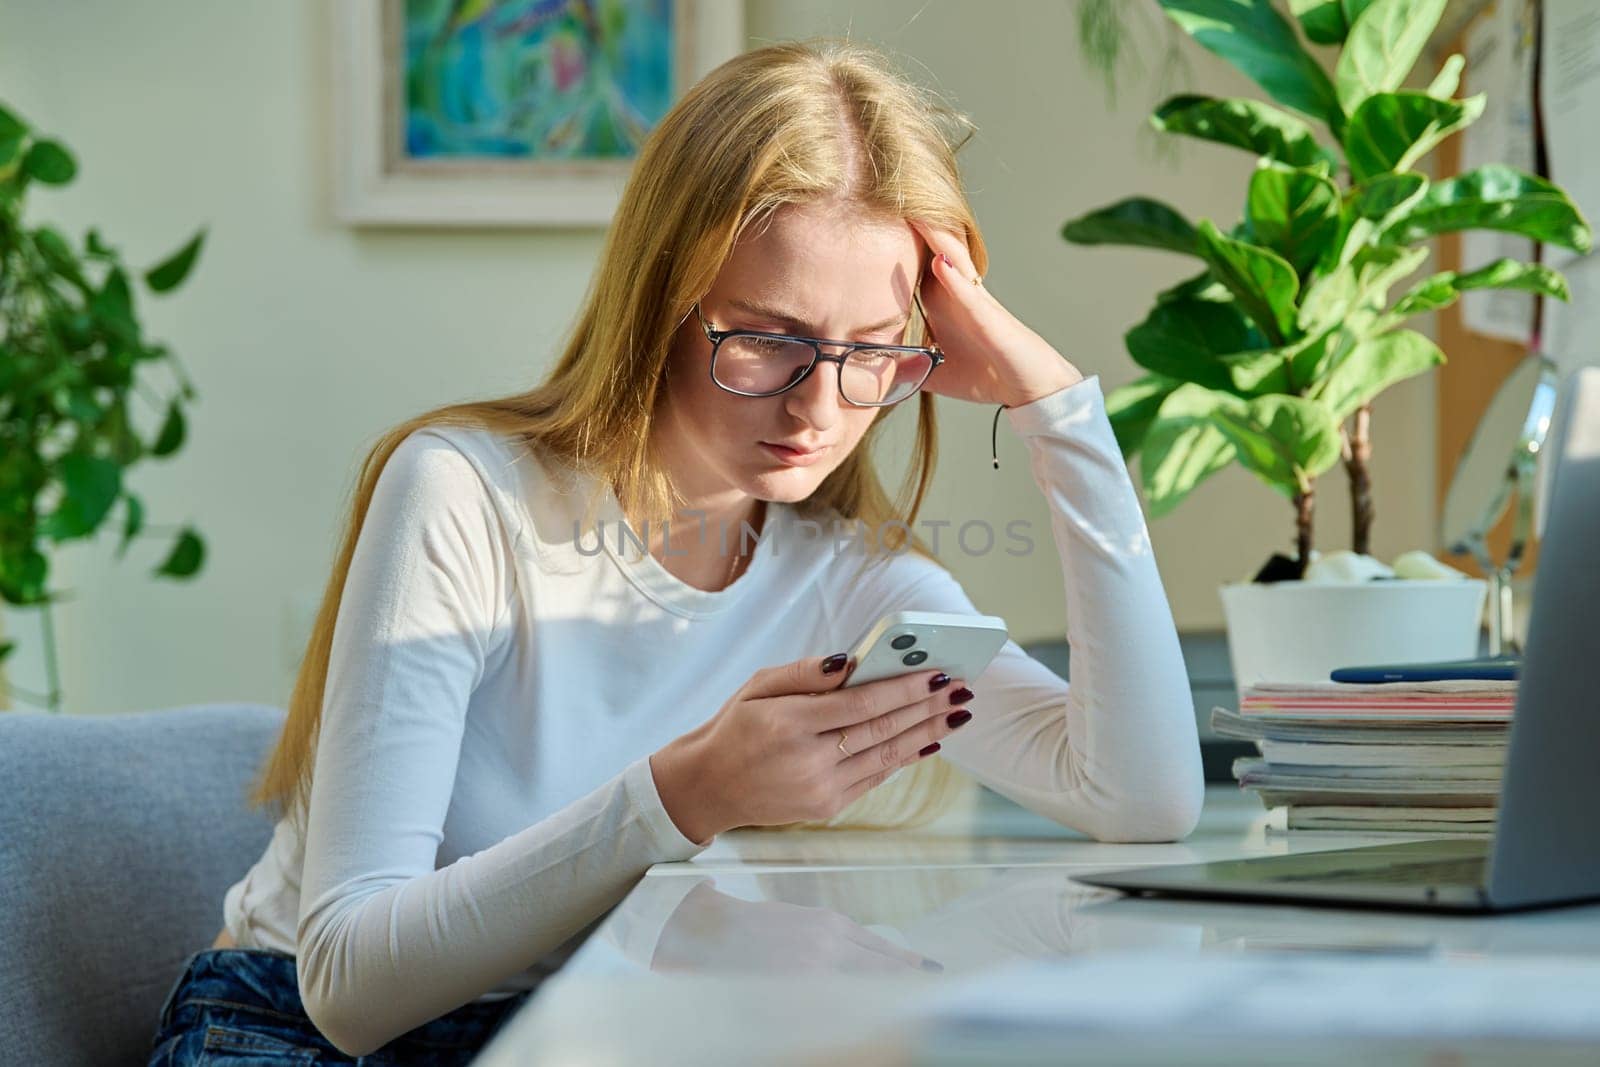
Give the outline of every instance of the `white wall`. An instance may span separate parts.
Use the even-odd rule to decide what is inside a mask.
[[[375,434],[408,415],[448,400],[510,392],[539,379],[570,322],[598,252],[601,234],[594,232],[352,232],[330,218],[330,50],[323,2],[166,0],[161,5],[10,0],[0,7],[0,98],[75,148],[83,170],[75,186],[35,196],[34,209],[78,231],[93,222],[140,265],[164,256],[201,223],[211,227],[207,250],[191,282],[172,299],[144,302],[151,331],[180,353],[199,388],[187,445],[173,461],[136,467],[130,480],[155,524],[197,523],[212,549],[200,579],[180,584],[149,578],[166,545],[148,540],[118,564],[112,536],[59,553],[53,584],[75,594],[56,616],[63,678],[70,710],[124,710],[206,700],[287,698],[303,605],[321,590],[354,466]],[[752,42],[843,31],[897,51],[976,119],[981,131],[962,158],[992,256],[990,290],[1107,389],[1137,376],[1119,336],[1145,313],[1154,290],[1183,276],[1187,265],[1156,253],[1073,248],[1056,236],[1065,218],[1136,191],[1162,197],[1196,216],[1236,219],[1250,159],[1194,142],[1174,165],[1154,159],[1140,127],[1154,90],[1129,86],[1115,111],[1077,57],[1075,5],[1065,2],[746,2]],[[1177,619],[1184,626],[1220,625],[1217,582],[1244,576],[1293,534],[1289,505],[1239,470],[1228,470],[1152,530]],[[926,518],[1027,518],[1041,534],[1049,528],[1019,442],[1001,426],[1001,471],[989,465],[990,409],[941,401],[943,459]],[[1396,388],[1377,405],[1378,555],[1431,543],[1432,390],[1426,381]],[[982,609],[1005,615],[1021,640],[1061,633],[1063,608],[1055,560],[1043,542],[1034,557],[944,555]],[[1322,546],[1348,544],[1343,480],[1335,474],[1322,481]],[[1191,48],[1192,88],[1220,94],[1251,90],[1218,62]]]

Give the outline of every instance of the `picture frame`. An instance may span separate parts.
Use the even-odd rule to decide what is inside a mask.
[[[474,155],[456,145],[428,159],[414,154],[406,141],[416,139],[406,89],[407,0],[337,0],[331,6],[334,73],[334,213],[339,222],[353,227],[602,228],[610,224],[634,156],[536,158],[537,148],[525,157],[492,154]],[[671,8],[673,82],[667,107],[702,76],[745,48],[741,0],[664,0]],[[567,6],[547,0],[514,0],[497,3],[459,5],[476,13],[525,7],[534,17],[553,8],[588,15],[597,3],[573,0]]]

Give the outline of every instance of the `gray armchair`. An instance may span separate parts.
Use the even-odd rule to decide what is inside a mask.
[[[61,716],[0,712],[0,1046],[7,1062],[53,1067],[143,1065],[164,999],[189,955],[209,946],[221,924],[222,894],[259,858],[272,832],[271,818],[246,804],[245,792],[281,727],[283,711],[262,705],[223,704],[119,715]]]

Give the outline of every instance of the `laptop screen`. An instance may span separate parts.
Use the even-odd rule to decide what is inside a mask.
[[[1594,615],[1600,604],[1600,380],[1600,368],[1582,368],[1567,378],[1551,440],[1548,506],[1532,600],[1532,609],[1505,769],[1489,879],[1489,896],[1496,906],[1512,906],[1600,894],[1600,756],[1600,630]]]

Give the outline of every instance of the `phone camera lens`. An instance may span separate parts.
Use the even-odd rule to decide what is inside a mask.
[[[903,634],[894,638],[891,642],[891,647],[897,650],[902,650],[910,647],[915,644],[917,639],[915,634]]]
[[[906,666],[915,666],[920,664],[926,660],[928,656],[927,652],[923,650],[915,650],[907,653],[901,660]]]

